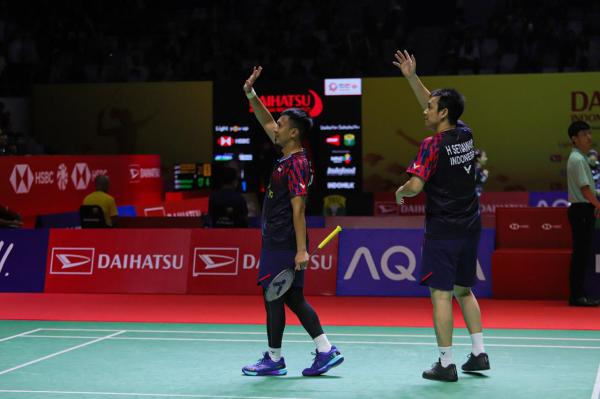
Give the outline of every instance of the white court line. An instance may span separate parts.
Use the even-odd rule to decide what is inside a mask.
[[[2,371],[0,371],[0,375],[2,375],[21,368],[40,362],[59,355],[81,348],[116,336],[125,332],[124,330],[107,336],[98,338],[92,341],[75,346],[40,358],[34,360]]]
[[[239,335],[266,335],[266,331],[256,332],[230,331],[218,331],[200,330],[196,331],[190,330],[142,330],[130,329],[125,331],[129,333],[168,333],[197,334]],[[583,341],[600,342],[600,338],[582,338],[560,337],[534,337],[512,336],[491,336],[485,335],[483,339],[518,340],[527,340],[574,341]],[[413,338],[432,338],[436,335],[430,334],[370,334],[348,333],[327,333],[327,336],[360,337],[380,337]],[[94,332],[111,332],[118,330],[104,329],[50,328],[41,328],[40,331],[71,331]],[[285,335],[296,336],[304,336],[307,334],[303,332],[296,333],[294,332],[285,332]],[[466,339],[470,339],[470,336],[464,335],[458,335],[453,338]]]
[[[600,399],[600,365],[599,365],[593,390],[592,394],[591,399]]]
[[[11,336],[0,339],[0,342],[2,342],[10,340],[15,338],[22,337],[28,334],[37,332],[42,330],[43,329],[40,328],[36,329],[24,332]]]
[[[205,398],[228,399],[308,399],[310,398],[288,397],[255,396],[243,396],[221,395],[188,394],[171,394],[149,393],[138,393],[116,392],[68,391],[33,390],[10,390],[0,389],[0,393],[7,393],[40,394],[76,395],[121,396],[155,397],[170,398]]]
[[[265,339],[246,339],[192,338],[178,338],[156,337],[120,337],[108,338],[103,339],[116,340],[128,340],[151,341],[174,341],[187,342],[191,341],[202,342],[259,342],[264,343]],[[576,346],[554,345],[538,345],[516,344],[492,344],[486,343],[485,346],[492,347],[521,348],[543,348],[566,349],[583,349],[600,350],[600,346]],[[438,345],[434,342],[408,342],[390,341],[386,342],[376,341],[336,341],[335,344],[353,344],[376,345],[428,345],[426,346]],[[22,338],[40,338],[63,339],[89,339],[95,337],[77,336],[29,335]],[[309,343],[312,341],[308,340],[286,340],[285,343]],[[471,343],[453,343],[454,346],[471,346]]]

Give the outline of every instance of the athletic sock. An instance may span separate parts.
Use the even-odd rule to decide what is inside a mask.
[[[313,339],[313,340],[317,347],[318,352],[323,353],[329,352],[331,350],[332,346],[329,341],[326,335],[325,334],[321,334]]]
[[[268,350],[269,356],[274,362],[278,362],[281,358],[281,348],[272,348],[270,346]]]
[[[452,347],[450,346],[448,347],[438,347],[440,355],[440,360],[442,367],[446,367],[451,364],[453,363],[452,354]]]
[[[483,343],[483,333],[481,332],[479,333],[471,334],[472,346],[472,353],[476,356],[477,356],[485,351]]]

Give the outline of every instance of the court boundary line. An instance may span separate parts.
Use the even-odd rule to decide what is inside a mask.
[[[106,337],[105,340],[160,341],[199,342],[251,342],[264,343],[266,339],[237,339],[215,338],[180,338],[158,337]],[[485,346],[490,347],[521,348],[537,348],[568,349],[600,350],[600,346],[579,346],[557,345],[539,345],[517,344],[492,344],[486,343]],[[344,344],[353,345],[357,344],[374,345],[413,345],[434,346],[438,344],[433,341],[429,342],[409,342],[389,341],[385,342],[377,341],[336,341],[335,344]],[[88,339],[96,337],[78,336],[28,335],[21,338],[59,339]],[[308,340],[286,340],[285,343],[311,343],[312,341]],[[453,343],[453,346],[471,346],[471,343]]]
[[[243,335],[266,335],[266,331],[251,331],[247,332],[239,331],[218,331],[200,330],[196,331],[192,330],[152,330],[126,329],[125,332],[132,333],[168,333],[197,334]],[[512,336],[491,336],[485,335],[483,339],[516,340],[537,340],[560,341],[581,341],[600,342],[600,338],[553,337],[534,337]],[[338,333],[327,333],[327,336],[367,337],[414,338],[435,338],[434,334],[378,334]],[[38,331],[72,331],[95,332],[105,332],[120,331],[120,329],[95,329],[61,328],[39,328]],[[285,332],[284,335],[299,336],[306,336],[305,332]],[[452,338],[471,339],[469,335],[457,335]],[[555,330],[558,331],[571,331],[569,330]]]
[[[38,328],[36,329],[27,331],[11,336],[3,338],[0,339],[0,342],[4,342],[12,339],[20,337],[25,335],[34,333],[43,330],[42,328]]]
[[[600,364],[599,364],[596,377],[595,382],[592,393],[591,398],[592,399],[600,399]]]
[[[105,340],[126,332],[125,330],[122,330],[104,337],[100,337],[92,341],[88,342],[48,355],[42,357],[13,367],[2,371],[0,371],[0,375],[3,375],[15,370],[23,368],[28,366],[60,355],[83,347]],[[27,335],[22,336],[27,338]]]
[[[145,393],[110,392],[76,391],[63,391],[41,390],[16,390],[0,389],[0,393],[42,394],[75,395],[87,395],[110,396],[128,396],[174,398],[200,398],[235,399],[311,399],[307,397],[257,396],[246,396],[224,395],[187,394],[173,394]]]

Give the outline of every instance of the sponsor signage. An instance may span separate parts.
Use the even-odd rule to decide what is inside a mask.
[[[529,192],[529,200],[528,205],[531,207],[569,207],[568,197],[568,193],[565,191],[549,191],[547,192]]]
[[[429,296],[428,288],[419,284],[420,274],[421,251],[424,230],[420,229],[389,230],[385,229],[369,230],[345,230],[340,233],[340,243],[339,264],[337,278],[337,295],[383,296]],[[483,297],[491,297],[491,254],[494,242],[494,232],[490,229],[484,229],[481,235],[477,268],[478,285],[474,289],[475,293]]]
[[[193,257],[188,277],[188,292],[196,294],[259,294],[261,290],[257,283],[258,268],[260,263],[261,233],[259,229],[224,229],[206,230],[200,229],[192,231],[191,248]],[[311,257],[305,276],[305,294],[310,295],[334,295],[337,264],[337,239]],[[330,232],[327,228],[309,229],[309,240],[312,248]]]
[[[323,111],[323,101],[318,93],[314,90],[309,88],[306,93],[274,94],[261,94],[259,97],[263,103],[271,113],[279,113],[289,108],[300,108],[307,112],[311,118],[317,118]],[[250,112],[253,113],[254,111],[250,105]]]
[[[5,190],[0,191],[0,203],[17,210],[22,215],[27,216],[67,212],[78,209],[86,195],[94,191],[94,180],[97,175],[107,174],[111,181],[110,192],[118,203],[134,203],[153,201],[159,201],[162,193],[162,183],[160,177],[160,157],[151,155],[133,155],[131,156],[46,156],[4,157],[0,158],[0,181],[4,182]]]
[[[0,292],[43,292],[44,288],[44,280],[48,239],[48,230],[43,229],[29,230],[22,230],[4,229],[0,231]]]
[[[497,248],[571,248],[571,235],[570,226],[567,215],[567,210],[563,207],[529,207],[525,208],[502,208],[496,210]]]
[[[115,293],[185,293],[189,259],[190,230],[178,229],[169,230],[167,235],[164,230],[152,229],[139,230],[135,229],[92,229],[88,230],[51,230],[47,255],[45,292]]]
[[[356,95],[360,96],[362,93],[362,80],[359,78],[348,78],[346,79],[325,79],[324,83],[325,89],[325,95],[328,96]]]
[[[141,205],[136,207],[136,214],[139,216],[154,217],[198,217],[208,213],[208,197],[201,197],[192,199],[159,203],[153,204]]]
[[[586,271],[587,275],[586,282],[586,291],[590,297],[595,298],[600,298],[600,231],[596,230],[594,232],[594,240],[595,264],[593,268],[587,268]]]

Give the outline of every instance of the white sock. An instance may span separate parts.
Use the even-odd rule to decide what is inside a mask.
[[[438,347],[440,355],[440,360],[442,367],[446,367],[451,364],[453,363],[452,354],[452,347],[450,346],[448,347]]]
[[[481,332],[479,333],[471,334],[472,346],[472,353],[476,356],[477,356],[485,351],[483,343],[483,333]]]
[[[281,348],[273,348],[269,347],[268,352],[270,357],[274,362],[278,362],[281,358]]]
[[[313,340],[317,347],[318,352],[323,353],[328,352],[331,350],[332,346],[325,334],[321,334],[313,339]]]

